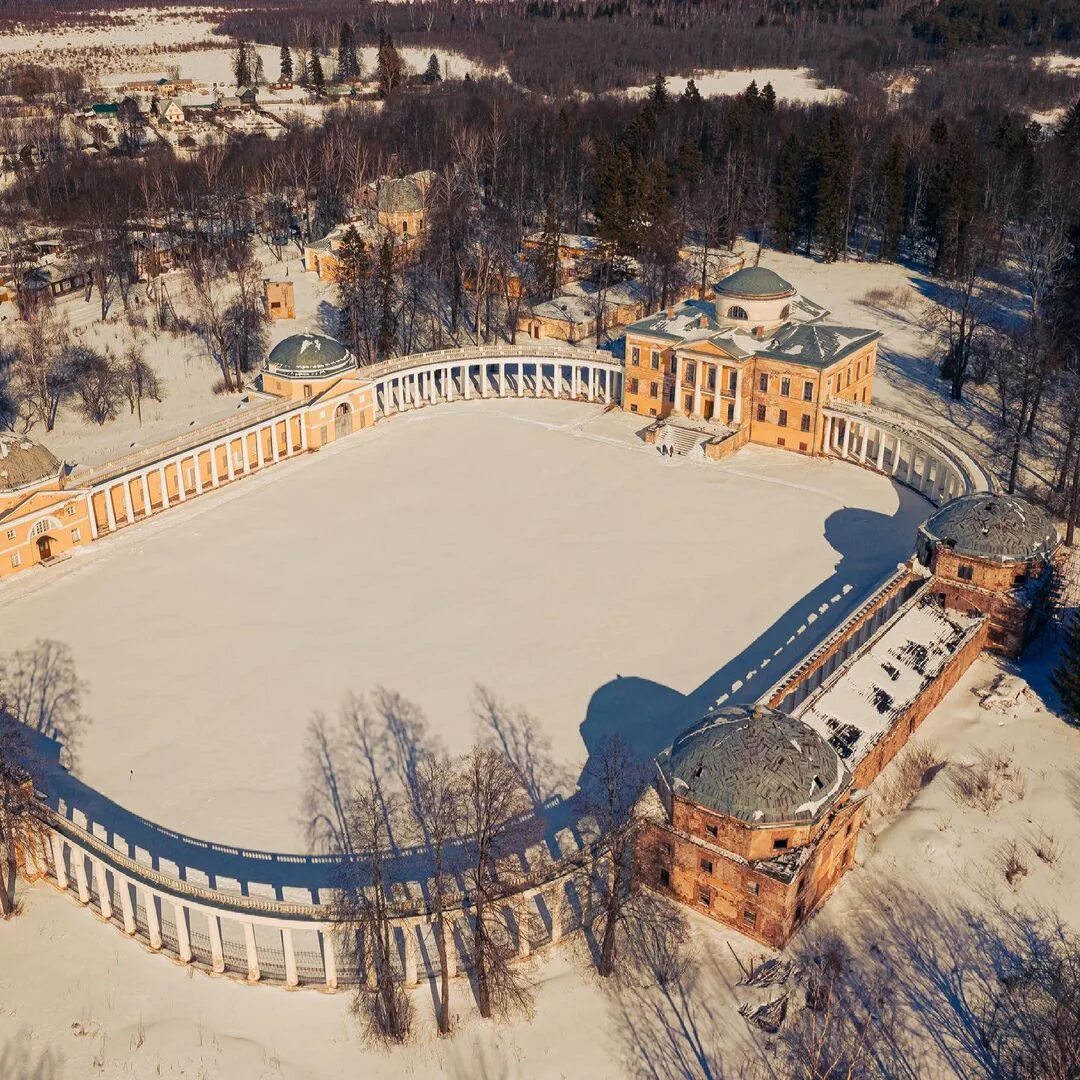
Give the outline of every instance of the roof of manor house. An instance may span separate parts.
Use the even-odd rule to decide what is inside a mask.
[[[0,433],[0,491],[12,491],[58,476],[62,463],[45,447],[26,438],[7,433]]]
[[[811,323],[789,323],[784,325],[763,348],[759,349],[759,355],[819,367],[827,367],[882,336],[880,331],[815,322]]]
[[[1058,546],[1060,539],[1053,521],[1044,510],[1017,496],[980,493],[961,496],[949,502],[928,519],[919,529],[928,539],[951,549],[958,554],[1002,562],[1024,561],[1051,554]]]
[[[726,297],[759,300],[784,298],[793,296],[796,291],[795,287],[773,271],[759,266],[751,266],[739,270],[715,284],[715,292]]]
[[[814,820],[834,803],[850,776],[834,748],[806,723],[765,705],[725,706],[712,712],[688,730],[658,756],[657,763],[673,793],[683,799],[750,824]]]
[[[322,378],[342,373],[356,366],[351,352],[340,342],[322,335],[307,333],[286,337],[272,349],[266,361],[266,369],[272,373],[287,378]]]

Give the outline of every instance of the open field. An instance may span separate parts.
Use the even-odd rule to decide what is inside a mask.
[[[471,700],[476,683],[530,712],[551,741],[551,756],[572,782],[588,751],[615,728],[652,754],[750,671],[759,671],[737,694],[757,696],[906,555],[928,506],[919,497],[856,467],[752,447],[721,468],[671,462],[638,444],[629,415],[611,414],[580,427],[596,410],[567,403],[507,402],[448,406],[401,420],[152,522],[10,587],[0,614],[0,639],[17,644],[48,637],[69,644],[87,691],[79,776],[132,811],[194,836],[278,850],[301,848],[302,759],[306,724],[315,710],[334,713],[345,694],[385,686],[418,703],[451,752],[466,749],[477,731]]]

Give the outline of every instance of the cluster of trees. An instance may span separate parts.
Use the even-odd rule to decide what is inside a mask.
[[[323,90],[327,84],[327,75],[324,69],[322,57],[325,52],[319,37],[311,35],[300,49],[298,64],[294,64],[290,42],[281,40],[278,83],[289,85],[295,80],[318,91]],[[379,37],[374,77],[378,84],[380,95],[386,98],[403,83],[405,71],[404,62],[390,35],[382,31]],[[364,73],[358,49],[358,43],[349,21],[343,21],[339,28],[333,81],[339,84],[348,84],[360,80]],[[437,58],[433,55],[422,80],[428,85],[442,80]],[[246,46],[242,41],[234,65],[234,71],[239,72],[239,59]],[[258,82],[262,72],[260,60],[257,77],[253,82]],[[249,64],[244,71],[253,70]]]
[[[142,342],[134,338],[120,356],[72,339],[63,323],[57,321],[48,305],[35,308],[0,347],[0,427],[26,434],[39,425],[46,431],[53,430],[61,404],[73,401],[87,420],[100,425],[114,418],[125,402],[142,423],[142,404],[146,400],[162,401],[164,388],[153,367],[144,359]]]
[[[535,721],[479,688],[474,706],[485,737],[464,756],[451,759],[431,736],[420,709],[397,694],[379,689],[370,702],[352,699],[343,708],[337,726],[317,715],[309,731],[310,791],[306,808],[313,843],[348,855],[335,903],[335,919],[370,988],[358,990],[357,1006],[374,1038],[404,1042],[412,1024],[412,1004],[403,987],[405,973],[391,922],[400,909],[398,888],[416,876],[418,847],[441,971],[437,1012],[440,1033],[450,1031],[449,983],[454,922],[467,938],[467,958],[481,1016],[488,1019],[531,1009],[531,988],[517,963],[520,939],[536,933],[535,916],[519,896],[523,887],[551,875],[553,864],[537,863],[546,785],[551,781]],[[646,785],[645,770],[623,742],[614,739],[599,750],[586,766],[578,799],[582,831],[596,840],[579,862],[586,880],[584,921],[597,971],[607,978],[632,957],[631,931],[643,921],[667,924],[676,940],[682,924],[677,916],[656,917],[652,900],[642,893],[640,838],[646,822],[637,802]],[[523,880],[521,858],[531,848],[530,866]],[[398,857],[403,846],[409,849],[409,861]]]

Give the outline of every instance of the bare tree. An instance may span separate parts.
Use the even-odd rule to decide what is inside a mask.
[[[38,841],[39,830],[33,813],[34,803],[32,779],[26,767],[27,747],[15,720],[5,707],[2,685],[0,688],[0,918],[6,918],[14,913],[14,884],[19,852],[35,845]]]
[[[350,763],[343,752],[341,734],[320,711],[309,720],[305,752],[305,780],[302,814],[309,847],[314,850],[345,854],[352,851],[347,809],[352,777]]]
[[[498,751],[477,746],[464,760],[461,770],[459,842],[463,850],[464,874],[473,909],[472,932],[472,961],[480,1016],[486,1018],[531,1009],[531,989],[511,961],[516,951],[503,906],[511,891],[499,876],[500,860],[528,836],[530,803],[517,769]]]
[[[364,1019],[369,1037],[376,1041],[404,1042],[409,1035],[412,1021],[412,1004],[404,988],[392,917],[392,884],[388,876],[388,862],[390,855],[390,819],[399,812],[396,801],[388,801],[370,780],[352,799],[348,808],[349,831],[355,846],[355,857],[344,864],[342,886],[335,894],[333,916],[341,934],[354,950],[360,945],[362,956],[358,959],[374,981],[374,992],[369,992],[361,981],[354,1004],[355,1011]]]
[[[11,369],[27,407],[26,430],[39,421],[47,431],[52,431],[56,421],[59,404],[70,391],[69,373],[63,361],[63,352],[67,339],[66,327],[57,320],[49,306],[42,303],[30,312],[19,333]]]
[[[140,343],[134,340],[126,350],[119,368],[120,381],[132,414],[137,413],[140,427],[142,423],[142,401],[148,398],[160,403],[164,396],[164,385],[154,369],[144,358]]]
[[[87,345],[80,344],[65,349],[64,360],[73,393],[80,399],[83,414],[89,421],[101,425],[114,418],[123,397],[123,391],[120,371],[107,355]]]
[[[594,914],[601,936],[597,967],[600,976],[609,977],[615,972],[627,921],[635,917],[635,903],[641,884],[639,842],[648,822],[642,797],[647,785],[647,769],[625,741],[616,735],[607,739],[590,758],[583,773],[581,791],[584,815],[595,825],[597,837],[592,870],[592,889],[595,893]]]

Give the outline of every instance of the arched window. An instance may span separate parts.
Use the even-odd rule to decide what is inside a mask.
[[[748,315],[744,308],[737,305],[731,305],[727,311],[727,317],[731,319],[744,320],[748,319]]]
[[[52,529],[59,529],[59,523],[53,518],[43,518],[35,523],[30,531],[30,537],[35,537],[43,535],[47,533]]]

